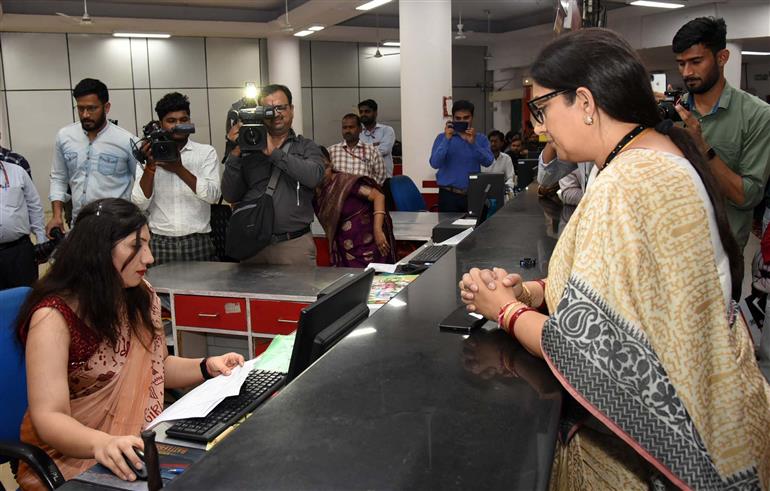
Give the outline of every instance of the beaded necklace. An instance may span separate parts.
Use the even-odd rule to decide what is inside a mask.
[[[606,158],[604,165],[599,171],[599,172],[608,166],[613,159],[632,141],[647,128],[643,125],[639,125],[632,130],[623,137]]]

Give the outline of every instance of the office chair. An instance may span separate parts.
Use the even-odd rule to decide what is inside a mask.
[[[395,211],[427,211],[427,206],[419,190],[413,181],[406,175],[393,176],[390,180],[390,189],[395,207]]]
[[[3,394],[3,404],[0,404],[0,464],[11,461],[13,467],[19,460],[23,460],[40,478],[49,489],[55,489],[64,483],[65,479],[52,459],[40,448],[19,441],[19,430],[27,405],[26,373],[23,349],[16,339],[15,322],[20,309],[31,290],[28,286],[0,291],[0,371],[3,375],[0,379],[0,394]]]

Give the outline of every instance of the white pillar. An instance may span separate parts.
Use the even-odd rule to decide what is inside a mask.
[[[734,42],[728,42],[726,47],[729,51],[730,55],[724,71],[725,77],[728,83],[735,88],[741,88],[742,68],[742,57],[741,52],[742,48],[741,44]]]
[[[436,0],[428,2],[421,0],[399,0],[399,21],[401,72],[401,113],[402,125],[403,171],[422,189],[422,180],[435,180],[435,170],[430,167],[429,159],[435,136],[444,131],[445,120],[442,107],[443,97],[452,95],[452,37],[451,0]]]
[[[268,82],[287,86],[292,93],[294,109],[293,128],[297,134],[303,134],[303,111],[300,69],[300,56],[299,39],[292,36],[283,36],[279,37],[272,37],[267,39],[268,61]]]

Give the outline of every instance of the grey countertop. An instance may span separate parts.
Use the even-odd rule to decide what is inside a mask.
[[[156,291],[163,293],[252,298],[294,301],[314,301],[318,293],[345,274],[360,271],[352,268],[315,267],[311,268],[280,266],[246,265],[218,262],[197,262],[195,263],[167,263],[150,269],[147,273],[147,279]]]

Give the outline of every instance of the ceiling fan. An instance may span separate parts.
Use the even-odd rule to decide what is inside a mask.
[[[281,32],[290,33],[294,31],[294,29],[289,20],[289,13],[288,0],[285,0],[285,20],[281,25],[280,29],[279,29]]]
[[[372,56],[368,56],[367,59],[376,58],[378,59],[387,56],[393,56],[400,55],[400,52],[386,53],[383,54],[380,50],[381,42],[379,30],[379,17],[380,16],[376,15],[377,42],[376,51]]]
[[[464,25],[462,22],[462,14],[461,9],[458,14],[458,18],[457,31],[454,36],[454,40],[463,40],[467,38],[466,34],[473,31],[464,31]]]
[[[83,15],[78,19],[61,12],[56,12],[56,14],[65,18],[75,23],[82,25],[92,25],[94,22],[92,18],[88,13],[87,8],[87,0],[83,0],[84,8]]]

